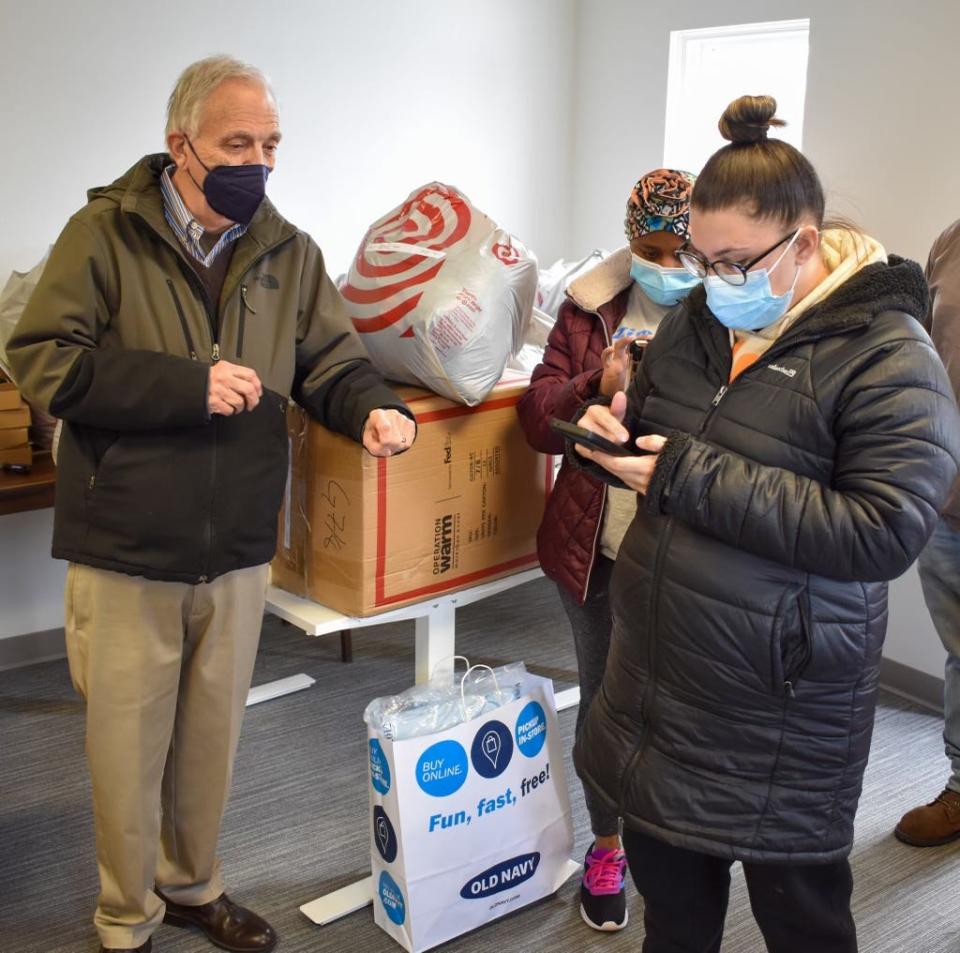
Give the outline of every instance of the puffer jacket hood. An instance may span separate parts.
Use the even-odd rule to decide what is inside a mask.
[[[892,255],[887,263],[869,264],[802,316],[760,359],[729,384],[730,333],[710,314],[701,288],[669,315],[648,347],[632,392],[626,422],[632,436],[653,432],[670,435],[618,558],[611,589],[614,629],[604,682],[576,743],[575,762],[580,776],[628,826],[690,850],[741,860],[810,863],[835,861],[848,854],[873,725],[881,652],[887,621],[887,581],[908,569],[931,533],[960,461],[960,420],[945,370],[916,318],[926,311],[926,287],[918,265]]]

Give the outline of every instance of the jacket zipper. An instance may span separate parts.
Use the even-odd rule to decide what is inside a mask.
[[[608,500],[608,484],[602,483],[602,497],[600,514],[592,545],[590,562],[588,568],[581,604],[585,602],[596,561],[599,549],[599,541],[603,525],[605,508]],[[606,348],[611,345],[610,335],[604,317],[596,310],[587,312],[594,314],[600,322],[604,337]]]
[[[798,607],[804,644],[802,654],[792,669],[783,673],[783,686],[785,694],[791,699],[796,698],[796,687],[809,664],[812,653],[812,640],[811,625],[809,617],[809,603],[808,594],[805,589],[798,602]],[[782,634],[781,636],[781,652],[782,650]]]
[[[240,289],[240,309],[237,350],[237,358],[242,358],[246,313],[248,311],[255,315],[257,312],[249,303],[247,299],[247,285],[243,284]]]
[[[641,714],[644,724],[640,739],[626,765],[621,778],[619,797],[619,815],[625,817],[626,801],[626,787],[637,763],[646,751],[650,737],[650,714],[654,699],[656,683],[656,639],[660,590],[660,584],[666,552],[669,547],[675,524],[674,518],[670,516],[659,539],[655,558],[653,579],[651,587],[652,601],[649,618],[650,634],[647,654],[648,676],[641,703]],[[712,400],[695,437],[703,437],[715,412],[728,390],[728,385],[724,384],[719,389]]]
[[[147,222],[152,231],[160,237],[174,252],[178,265],[188,284],[192,284],[199,293],[210,324],[212,341],[211,357],[214,364],[220,360],[219,334],[219,318],[201,281],[184,257],[183,251],[171,238],[158,232]],[[214,437],[211,458],[211,478],[210,511],[205,533],[206,543],[206,557],[204,564],[207,571],[198,577],[198,583],[205,583],[209,580],[213,533],[212,518],[212,507],[216,489],[216,467],[219,433],[219,422],[215,414],[211,422],[214,428]],[[189,330],[172,281],[167,279],[168,286],[172,292],[180,320],[191,351],[191,357],[196,359],[197,355],[189,334]],[[293,236],[288,236],[265,248],[250,264],[248,270],[253,268],[274,251],[291,240]],[[95,476],[91,476],[90,486],[91,490],[95,482]]]
[[[197,354],[182,305],[176,292],[174,284],[172,280],[168,278],[166,282],[174,303],[191,360],[197,361]]]

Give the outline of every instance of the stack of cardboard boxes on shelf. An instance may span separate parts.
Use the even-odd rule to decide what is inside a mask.
[[[32,465],[32,451],[28,435],[31,419],[30,409],[23,400],[15,385],[0,376],[0,469],[15,468],[29,469]]]

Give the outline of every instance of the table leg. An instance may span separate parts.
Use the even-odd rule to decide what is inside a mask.
[[[438,674],[453,671],[455,648],[455,606],[449,602],[442,602],[437,605],[429,607],[428,615],[415,619],[415,680],[417,684],[427,682],[434,671]],[[445,663],[438,667],[439,662]]]

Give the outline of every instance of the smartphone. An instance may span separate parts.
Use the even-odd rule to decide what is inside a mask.
[[[579,426],[554,417],[550,422],[550,426],[568,440],[612,455],[623,456],[639,456],[651,454],[653,451],[642,449],[630,444],[617,444],[593,432]]]

